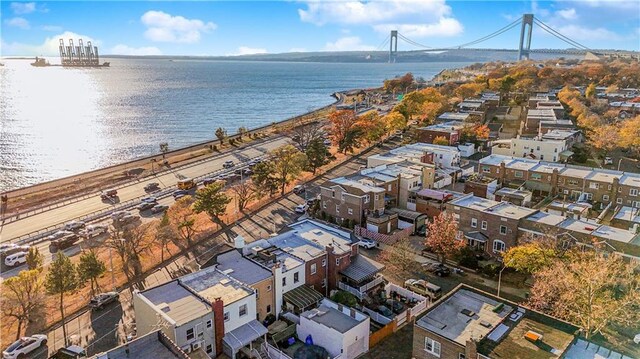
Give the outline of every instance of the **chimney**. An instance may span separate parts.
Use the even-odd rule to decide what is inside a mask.
[[[220,297],[215,298],[213,305],[214,319],[215,327],[214,325],[215,333],[215,346],[216,356],[221,356],[223,349],[223,338],[225,334],[224,331],[224,306],[223,302]]]
[[[240,249],[244,248],[245,244],[245,241],[243,237],[241,236],[237,236],[234,240],[234,246],[236,249]]]
[[[478,354],[477,349],[477,343],[473,338],[469,338],[466,342],[465,349],[465,358],[477,358]]]
[[[355,319],[356,317],[356,313],[355,309],[351,308],[350,309],[350,316]]]

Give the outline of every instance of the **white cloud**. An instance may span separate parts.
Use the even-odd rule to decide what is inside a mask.
[[[29,3],[21,2],[12,2],[10,6],[14,13],[17,14],[26,14],[34,12],[36,10],[36,6],[35,2],[27,2]]]
[[[142,22],[147,28],[145,35],[146,38],[156,42],[191,43],[195,43],[199,41],[201,37],[201,33],[207,33],[217,28],[217,25],[212,22],[206,22],[196,19],[190,19],[180,16],[173,16],[161,11],[148,11],[140,17]]]
[[[110,54],[121,55],[141,56],[158,55],[162,55],[161,50],[156,47],[140,47],[136,48],[132,47],[122,44],[118,44],[111,49]]]
[[[360,38],[356,36],[352,36],[348,37],[344,37],[340,38],[334,42],[327,42],[323,50],[328,51],[370,51],[375,50],[375,47],[373,46],[363,44]]]
[[[302,21],[312,23],[320,26],[329,23],[335,23],[345,25],[370,25],[377,29],[389,29],[391,25],[398,27],[402,26],[406,29],[411,30],[414,36],[451,36],[460,34],[463,29],[462,25],[452,16],[451,9],[444,0],[400,0],[378,1],[319,2],[312,0],[307,0],[305,9],[298,9],[299,16]]]
[[[569,8],[571,9],[560,10],[556,12],[557,15],[566,20],[574,20],[578,18],[576,11],[574,8]]]
[[[637,14],[638,4],[637,0],[628,1],[622,0],[583,0],[582,2],[586,4],[591,7],[595,7],[608,8],[622,10],[636,10]]]
[[[25,19],[21,17],[16,17],[9,19],[5,20],[5,24],[9,26],[16,27],[23,29],[27,29],[31,28],[29,22]]]
[[[9,43],[3,42],[2,46],[3,54],[15,56],[57,56],[59,53],[59,39],[61,38],[65,39],[65,43],[70,39],[74,39],[77,45],[77,39],[82,38],[85,44],[90,40],[94,46],[99,45],[99,41],[97,41],[87,35],[83,35],[68,31],[46,38],[43,43],[38,45],[19,43]]]
[[[586,27],[578,25],[564,25],[566,26],[554,27],[559,33],[571,39],[576,40],[614,40],[612,41],[620,40],[621,37],[617,34],[611,31],[601,27],[598,28]]]
[[[260,54],[265,54],[269,52],[266,49],[262,48],[253,48],[245,46],[240,46],[235,53],[228,54],[225,56],[239,56],[243,55]]]
[[[41,28],[43,29],[41,30],[53,32],[58,32],[62,31],[62,27],[61,26],[51,25],[43,25]]]
[[[297,47],[295,47],[290,49],[289,48],[288,52],[306,52],[309,51],[305,48]],[[640,32],[640,29],[639,30]]]

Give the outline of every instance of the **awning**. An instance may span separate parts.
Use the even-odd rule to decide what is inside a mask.
[[[235,353],[239,350],[258,338],[267,334],[268,330],[260,323],[255,319],[237,328],[226,334],[223,338],[224,344],[231,348],[233,353]]]
[[[318,292],[309,286],[305,285],[302,285],[287,292],[283,294],[284,301],[289,303],[298,308],[304,309],[311,305],[315,305],[323,299],[323,295]]]
[[[428,189],[424,189],[417,192],[417,195],[433,199],[442,201],[453,196],[452,194],[434,190]]]
[[[569,150],[566,150],[559,153],[560,158],[568,158],[572,156],[575,153]]]
[[[469,232],[464,234],[464,237],[467,239],[474,240],[481,243],[485,243],[489,238],[485,235],[483,233],[476,231],[472,231],[474,232]]]
[[[366,257],[361,255],[357,255],[352,261],[350,265],[340,272],[343,275],[358,283],[364,280],[373,276],[384,269],[384,265]]]

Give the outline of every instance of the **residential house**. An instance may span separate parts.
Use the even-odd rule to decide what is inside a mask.
[[[472,193],[476,196],[489,199],[494,199],[494,195],[495,191],[499,188],[497,180],[491,177],[480,175],[472,175],[468,178],[465,181],[464,193]]]
[[[582,132],[580,130],[566,129],[551,129],[544,133],[537,134],[544,140],[549,140],[564,141],[567,145],[567,149],[571,148],[575,145],[582,142],[583,140]]]
[[[457,112],[446,112],[436,117],[436,122],[440,122],[459,121],[464,122],[468,120],[470,116],[470,114],[469,113]]]
[[[402,160],[408,160],[414,162],[431,163],[440,168],[459,168],[461,162],[460,155],[460,151],[455,147],[422,143],[415,143],[393,149],[385,154],[375,155],[367,157],[367,167],[374,167],[383,164],[396,163]]]
[[[540,109],[529,108],[527,112],[525,120],[525,124],[523,128],[523,133],[537,133],[539,129],[540,121],[554,121],[558,120],[555,113],[553,109],[546,108]]]
[[[441,191],[429,189],[423,189],[418,191],[414,191],[411,193],[409,202],[408,209],[413,210],[417,212],[426,214],[429,218],[433,218],[437,216],[446,209],[445,204],[461,194],[457,194],[450,191]]]
[[[571,120],[565,119],[559,119],[555,120],[549,119],[541,119],[539,123],[537,130],[537,134],[542,134],[546,133],[555,129],[562,130],[575,130],[576,128],[575,124]],[[533,133],[532,131],[529,133]]]
[[[378,166],[361,170],[358,175],[350,177],[351,179],[362,178],[370,179],[376,186],[381,187],[385,189],[385,202],[387,207],[398,207],[406,210],[410,191],[433,187],[435,173],[430,166],[425,166],[407,161],[403,161],[395,164]]]
[[[519,190],[507,187],[504,187],[497,190],[493,193],[495,201],[504,201],[509,202],[518,206],[529,207],[531,203],[532,199],[532,192],[525,190]]]
[[[448,145],[454,145],[459,141],[460,135],[460,130],[464,128],[465,124],[459,121],[450,121],[448,122],[435,124],[429,126],[416,128],[415,132],[417,141],[419,142],[432,144],[435,139],[439,137],[443,137],[448,141]]]
[[[190,359],[186,352],[181,349],[161,330],[157,330],[144,335],[140,336],[126,343],[105,352],[102,352],[91,357],[91,359],[127,359],[131,358],[142,359]]]
[[[519,136],[518,137],[506,140],[502,140],[492,141],[491,154],[544,160],[553,162],[566,161],[573,153],[566,150],[570,148],[565,140],[553,140],[538,138],[527,138]]]
[[[640,228],[640,208],[636,208],[625,206],[617,206],[614,211],[614,212],[610,221],[610,225],[617,228],[626,229],[630,230],[633,233],[638,233],[638,228]]]

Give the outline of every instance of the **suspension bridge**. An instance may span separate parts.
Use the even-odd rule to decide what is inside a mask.
[[[440,52],[463,49],[473,51],[516,52],[519,60],[529,59],[531,54],[550,54],[584,56],[588,58],[594,59],[602,57],[615,57],[636,59],[640,60],[640,52],[636,51],[616,50],[602,50],[592,49],[562,34],[548,25],[534,17],[534,14],[524,14],[522,17],[499,29],[490,34],[469,42],[463,44],[447,47],[436,48],[425,45],[410,39],[396,30],[392,30],[383,43],[378,46],[377,50],[382,51],[388,44],[389,48],[389,62],[392,63],[396,62],[398,51],[398,39],[402,40],[407,44],[420,50],[413,51],[428,52]],[[517,49],[501,49],[483,48],[473,47],[479,44],[494,38],[518,27],[520,25],[520,39]],[[531,44],[534,24],[540,29],[567,44],[572,48],[564,49],[532,49]]]

